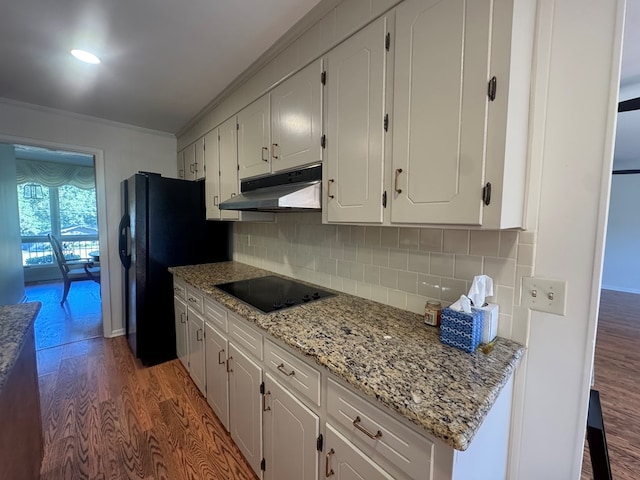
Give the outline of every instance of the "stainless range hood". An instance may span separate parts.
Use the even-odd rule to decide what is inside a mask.
[[[317,211],[321,210],[321,180],[322,172],[321,165],[315,165],[306,168],[289,172],[271,175],[241,182],[241,194],[230,198],[220,203],[219,208],[223,210],[234,210],[280,212],[286,211],[290,212]]]

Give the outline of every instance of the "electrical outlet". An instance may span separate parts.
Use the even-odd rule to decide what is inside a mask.
[[[521,305],[525,307],[535,310],[564,316],[566,311],[566,292],[567,284],[566,280],[549,279],[532,277],[523,278]]]

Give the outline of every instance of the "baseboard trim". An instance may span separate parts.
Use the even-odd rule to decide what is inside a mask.
[[[125,335],[125,330],[122,328],[114,330],[113,330],[110,335],[107,336],[107,338],[112,338]]]
[[[640,294],[640,289],[632,289],[623,287],[619,287],[610,285],[606,285],[602,284],[601,289],[608,290],[616,291],[625,293]]]

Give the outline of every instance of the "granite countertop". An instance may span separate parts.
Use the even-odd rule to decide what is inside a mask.
[[[515,342],[498,337],[492,351],[486,354],[479,350],[472,354],[444,345],[439,341],[439,329],[424,324],[420,315],[340,292],[336,296],[286,310],[264,314],[216,288],[215,284],[275,274],[268,271],[236,262],[219,263],[169,268],[172,273],[207,294],[213,299],[327,369],[366,395],[398,413],[457,450],[466,450],[476,432],[497,398],[503,386],[507,383],[524,352],[524,347]]]
[[[1,391],[20,353],[22,345],[29,328],[36,317],[41,307],[39,302],[0,306],[0,391]]]

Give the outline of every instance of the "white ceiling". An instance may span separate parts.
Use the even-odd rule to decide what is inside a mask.
[[[91,0],[3,0],[0,13],[0,96],[7,98],[172,133],[180,129],[316,4],[317,0]],[[68,54],[71,48],[87,49],[102,59],[101,65],[82,64]]]

